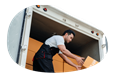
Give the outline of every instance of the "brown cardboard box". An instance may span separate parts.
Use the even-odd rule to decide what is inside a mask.
[[[57,52],[57,54],[53,56],[53,60],[57,60],[58,61],[63,62],[63,60],[58,54]]]
[[[26,63],[32,65],[33,65],[33,61],[32,61],[35,54],[33,51],[29,50],[28,50]]]
[[[39,41],[32,38],[29,38],[29,42],[28,49],[36,53],[40,48],[43,44],[43,43]]]
[[[76,71],[78,70],[74,67],[68,64],[64,61],[64,72],[67,72]],[[70,59],[74,64],[78,65],[77,61],[75,59],[68,57],[68,59]],[[75,54],[73,55],[75,55],[79,57],[81,57]]]
[[[33,61],[32,60],[35,54],[39,49],[42,45],[43,43],[32,38],[29,38],[29,43],[28,50],[26,63],[33,65]]]
[[[63,72],[63,70],[64,64],[63,66],[64,63],[60,61],[56,60],[51,61],[53,62],[54,71],[55,73],[59,72]]]
[[[32,61],[35,54],[43,44],[43,43],[39,41],[32,38],[29,38],[29,42],[27,55],[26,66],[26,68],[32,70],[33,68],[33,61]]]
[[[95,65],[98,63],[99,63],[99,62],[89,56],[88,56],[85,61],[83,65],[83,67],[87,68]]]
[[[58,52],[57,54],[53,56],[53,61],[52,61],[54,69],[55,74],[56,73],[63,72],[64,63],[62,58],[58,55]]]
[[[32,67],[33,64],[33,61],[32,60],[34,56],[34,55],[42,45],[43,43],[32,38],[29,38],[29,44],[27,57],[26,68],[32,70],[33,69],[33,65]],[[54,71],[57,72],[65,72],[76,71],[76,68],[64,62],[62,58],[57,54],[53,57],[53,61]],[[88,56],[85,61],[82,68],[83,69],[87,68],[94,65],[98,63],[98,62],[89,56]],[[78,65],[77,61],[74,59],[68,57],[74,64]],[[77,54],[76,56],[78,56]]]

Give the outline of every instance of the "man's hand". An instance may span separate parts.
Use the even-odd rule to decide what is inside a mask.
[[[77,57],[76,60],[77,61],[79,65],[83,65],[84,61],[81,59],[86,59],[83,57]]]
[[[77,65],[76,66],[75,68],[78,70],[81,70],[81,66]]]

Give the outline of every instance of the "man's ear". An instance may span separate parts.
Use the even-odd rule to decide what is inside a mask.
[[[68,34],[69,33],[65,33],[66,37]]]

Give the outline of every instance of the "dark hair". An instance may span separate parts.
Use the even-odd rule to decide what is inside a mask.
[[[65,31],[64,32],[62,35],[65,35],[67,32],[69,36],[71,33],[75,36],[75,33],[71,30],[67,30]]]

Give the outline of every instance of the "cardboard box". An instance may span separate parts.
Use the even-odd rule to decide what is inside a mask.
[[[63,66],[64,68],[63,62],[56,60],[51,61],[53,62],[54,72],[56,73],[63,72]]]
[[[29,40],[29,42],[28,49],[36,53],[40,48],[43,44],[43,43],[30,37]]]
[[[35,54],[40,48],[43,44],[43,43],[39,41],[32,38],[29,38],[29,42],[27,55],[26,64],[26,68],[32,70],[33,70],[33,61],[32,61]]]
[[[64,65],[63,69],[64,67],[64,72],[67,72],[76,71],[78,70],[74,67],[68,64],[64,61]],[[68,59],[72,61],[74,64],[78,65],[77,61],[75,59],[68,57]],[[75,55],[79,57],[81,57],[75,54],[73,55]]]
[[[99,62],[89,56],[88,56],[85,61],[83,65],[84,68],[86,68],[96,65],[98,62],[99,64]]]

